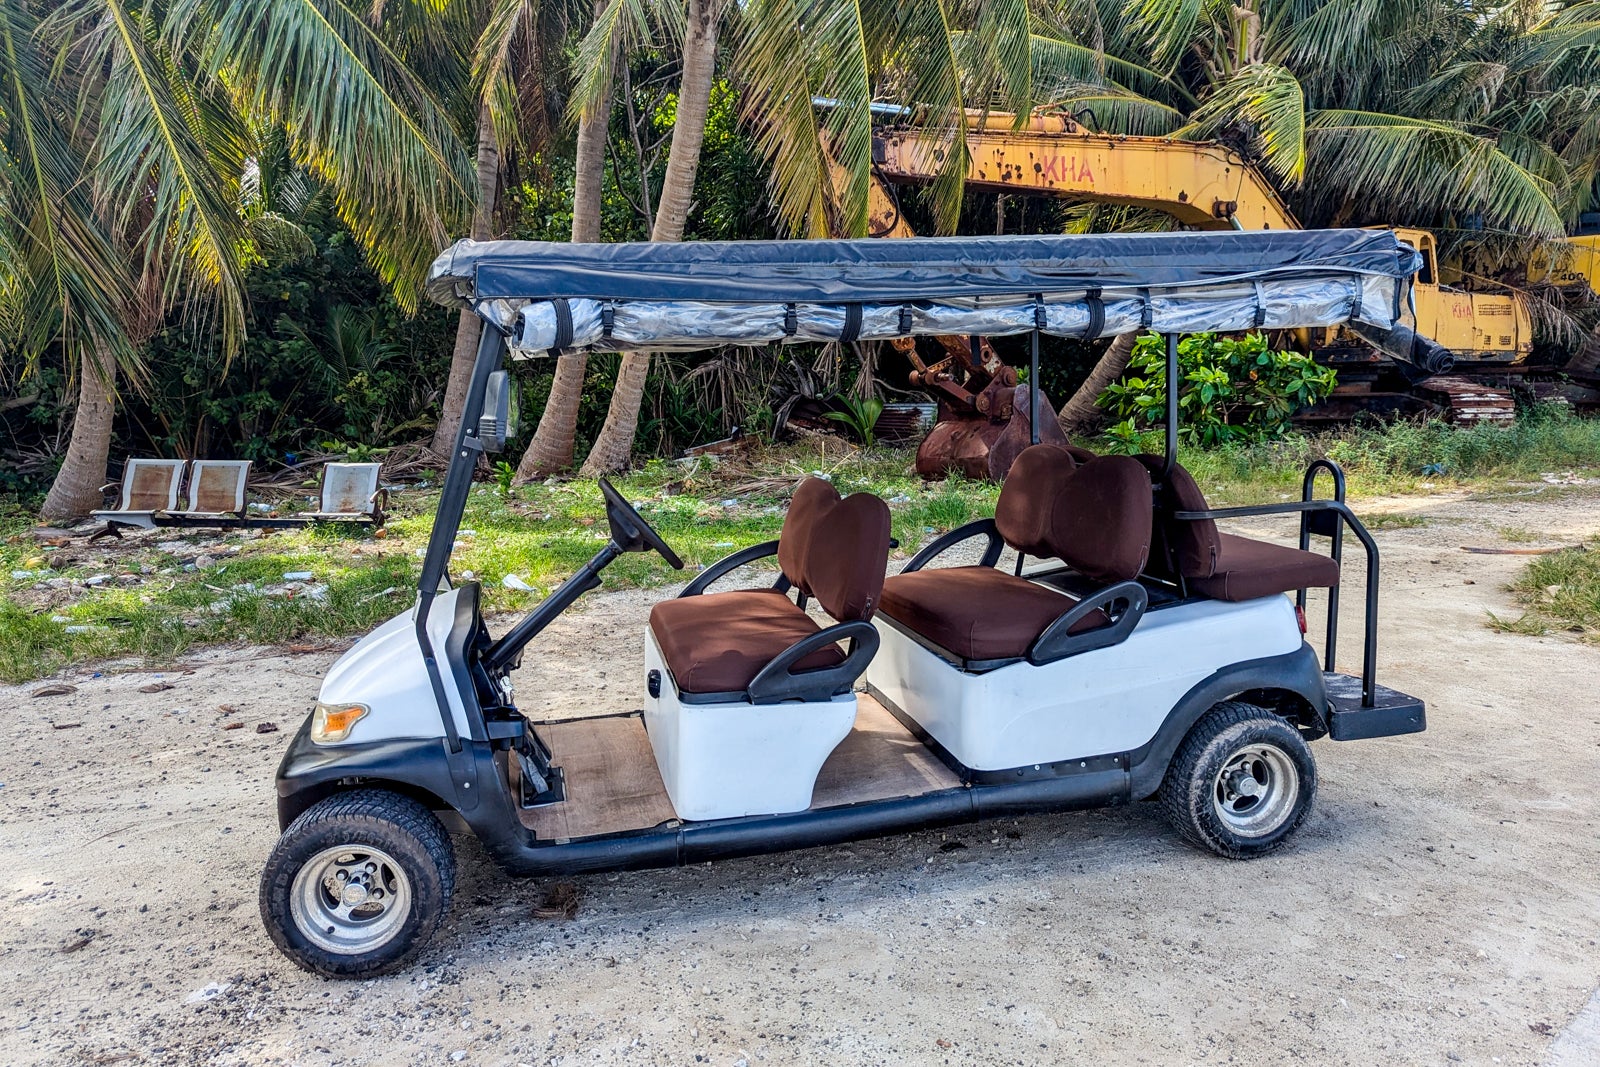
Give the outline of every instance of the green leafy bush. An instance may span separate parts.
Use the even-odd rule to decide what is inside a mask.
[[[1329,396],[1335,385],[1334,370],[1318,366],[1307,354],[1271,350],[1264,335],[1250,334],[1238,339],[1203,333],[1186,337],[1179,344],[1179,367],[1184,383],[1179,400],[1182,440],[1201,445],[1260,442],[1285,435],[1295,410]],[[1164,424],[1166,401],[1165,349],[1162,337],[1150,333],[1138,339],[1124,378],[1106,388],[1097,401],[1120,421],[1109,435],[1133,448],[1144,431]]]

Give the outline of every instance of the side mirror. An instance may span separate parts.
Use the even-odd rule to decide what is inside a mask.
[[[518,392],[508,371],[502,370],[491,373],[485,386],[482,411],[479,421],[478,437],[486,452],[499,452],[504,450],[507,444],[518,432],[519,413]]]

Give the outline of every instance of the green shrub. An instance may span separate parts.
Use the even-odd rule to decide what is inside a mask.
[[[1279,437],[1288,431],[1295,410],[1329,396],[1336,382],[1333,370],[1317,366],[1309,355],[1270,349],[1263,334],[1249,334],[1239,340],[1206,333],[1186,336],[1179,344],[1179,368],[1185,384],[1179,399],[1182,439],[1202,446],[1258,442]],[[1124,378],[1106,388],[1098,402],[1120,421],[1108,434],[1129,448],[1141,447],[1140,432],[1165,423],[1166,394],[1164,341],[1159,335],[1148,334],[1138,339]]]

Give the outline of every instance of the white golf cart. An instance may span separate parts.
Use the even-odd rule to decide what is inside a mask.
[[[439,504],[414,606],[362,639],[329,670],[313,713],[291,742],[276,778],[282,835],[262,875],[261,910],[270,936],[296,963],[326,976],[367,976],[400,966],[432,935],[448,908],[456,865],[443,818],[470,829],[508,874],[551,875],[664,866],[813,846],[1002,816],[1159,799],[1184,837],[1225,857],[1257,856],[1283,843],[1311,807],[1317,777],[1308,742],[1422,731],[1423,703],[1374,683],[1378,551],[1343,501],[1343,474],[1324,460],[1307,472],[1302,502],[1213,511],[1176,459],[1173,431],[1163,457],[1102,456],[1046,443],[1023,451],[1004,485],[995,516],[944,535],[886,579],[891,525],[884,502],[812,479],[797,486],[779,539],[726,557],[652,610],[637,668],[638,694],[611,713],[534,723],[517,711],[509,678],[528,644],[623,552],[654,550],[676,568],[683,564],[631,505],[602,481],[611,538],[590,562],[503,636],[493,637],[480,614],[478,585],[449,582],[447,562],[480,453],[503,448],[515,414],[502,354],[541,355],[565,349],[680,348],[958,334],[1032,335],[1035,384],[1040,333],[1089,339],[1148,327],[1167,335],[1168,381],[1174,380],[1178,333],[1354,325],[1398,345],[1421,344],[1403,325],[1417,254],[1385,230],[908,240],[605,245],[460,242],[436,260],[429,291],[438,300],[472,307],[486,322],[466,415]],[[1365,643],[1361,678],[1332,673],[1343,528],[1366,549]],[[1219,532],[1217,518],[1298,513],[1300,550]],[[1321,663],[1304,638],[1306,589],[1328,588],[1327,652]],[[764,588],[709,588],[751,562],[776,555],[782,576]],[[982,538],[978,565],[934,566],[956,543]],[[1319,470],[1333,475],[1334,498],[1313,498]],[[1167,427],[1176,430],[1178,390],[1169,390]],[[1328,538],[1329,554],[1309,552],[1312,536]],[[1009,544],[1016,565],[996,567]]]

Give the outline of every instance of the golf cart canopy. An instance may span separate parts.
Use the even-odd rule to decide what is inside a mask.
[[[1031,332],[1090,339],[1146,328],[1167,334],[1360,325],[1383,331],[1398,325],[1421,257],[1388,230],[1335,230],[781,241],[593,244],[460,240],[434,260],[427,285],[428,294],[444,305],[469,306],[506,331],[511,352],[522,357],[563,350],[698,349],[722,345],[869,340],[960,334],[999,336]]]

